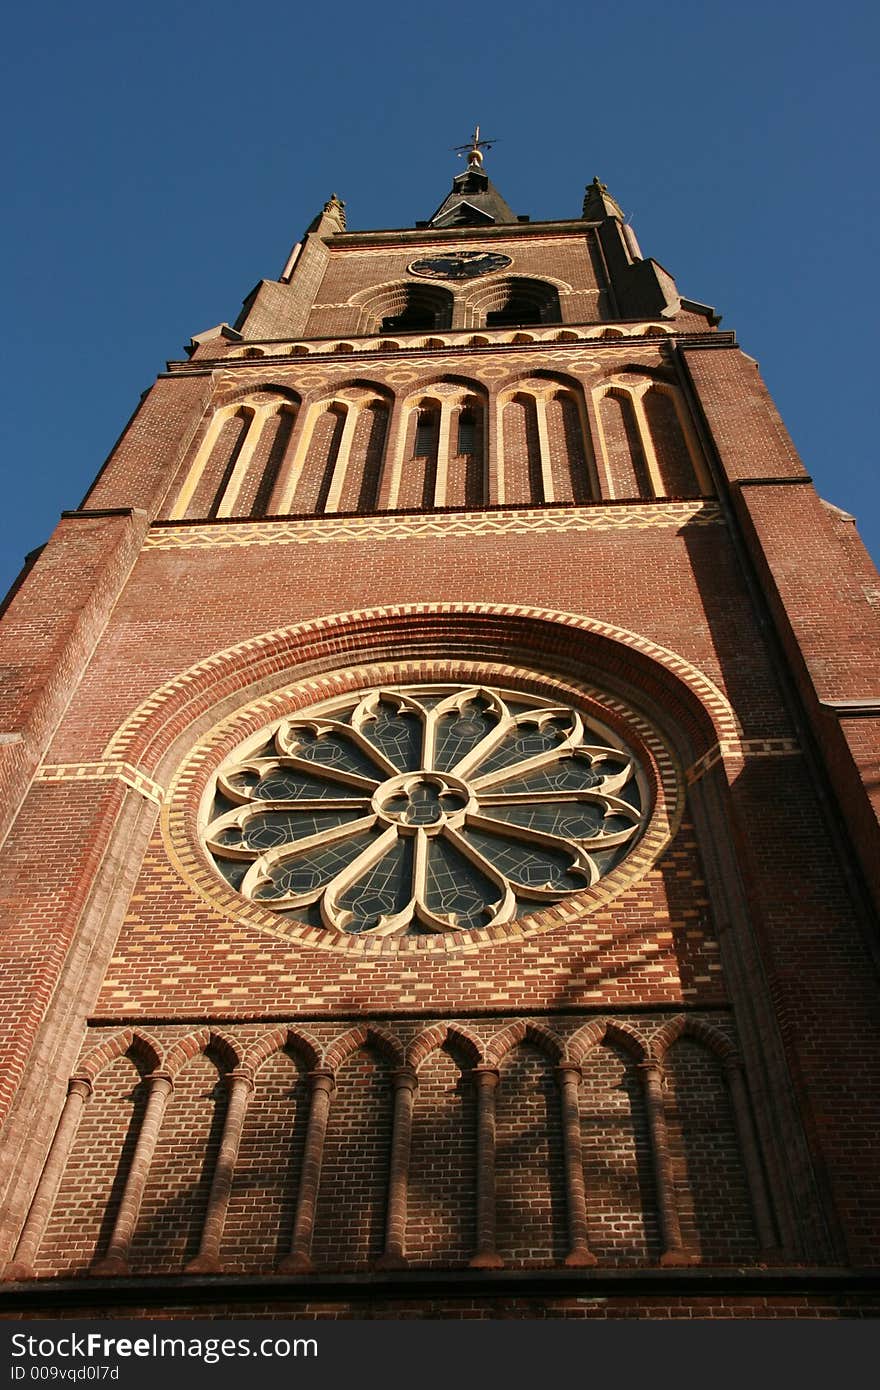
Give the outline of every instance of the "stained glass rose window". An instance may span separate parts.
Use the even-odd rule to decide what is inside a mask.
[[[381,936],[481,929],[508,922],[588,888],[617,865],[638,837],[647,816],[645,783],[633,754],[606,728],[568,706],[530,696],[481,686],[404,686],[377,689],[278,721],[227,759],[215,780],[203,839],[218,870],[235,890],[254,904],[336,931]]]

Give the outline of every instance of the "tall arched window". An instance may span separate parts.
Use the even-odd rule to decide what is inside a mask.
[[[537,423],[537,407],[535,399],[531,394],[519,392],[504,407],[502,418],[503,444],[503,502],[511,504],[525,504],[544,501],[539,437]]]
[[[468,405],[461,410],[458,417],[457,442],[457,453],[461,455],[473,455],[476,451],[477,421],[476,412],[472,406]]]
[[[332,402],[323,409],[314,425],[306,456],[294,495],[293,511],[297,513],[323,512],[329,494],[340,446],[348,408],[344,403]]]
[[[359,305],[362,319],[359,331],[365,333],[388,332],[393,333],[448,329],[452,326],[453,296],[449,290],[435,284],[407,282],[402,284],[384,286],[355,297],[353,302]]]
[[[475,292],[470,299],[475,325],[482,324],[491,328],[538,324],[551,324],[561,322],[559,293],[555,286],[547,282],[523,277],[510,277],[495,282]]]
[[[502,308],[486,313],[486,327],[500,327],[542,323],[540,307],[524,295],[512,294]]]
[[[408,424],[401,475],[398,492],[397,505],[402,508],[432,507],[434,500],[436,481],[440,418],[440,403],[432,400],[424,400],[411,414]]]
[[[542,372],[508,387],[500,396],[502,408],[502,437],[499,448],[500,500],[513,505],[531,505],[559,502],[579,504],[588,501],[596,491],[596,476],[581,389],[576,381]]]
[[[438,417],[439,413],[435,407],[428,407],[418,411],[414,443],[412,452],[414,457],[428,457],[436,447],[437,437]]]
[[[652,386],[645,392],[643,403],[650,436],[656,457],[662,495],[674,497],[691,497],[697,495],[699,491],[686,439],[677,413],[675,400],[671,392],[659,386]]]
[[[485,408],[483,402],[467,397],[453,412],[446,486],[446,506],[478,507],[486,503],[485,466]]]
[[[440,378],[428,387],[426,394],[415,395],[404,403],[403,445],[388,490],[388,506],[393,507],[473,508],[485,505],[488,500],[486,456],[488,398],[485,390],[479,383],[456,377]]]
[[[285,388],[268,388],[254,390],[241,403],[222,406],[215,412],[181,489],[166,515],[171,518],[210,519],[221,517],[254,518],[267,515],[276,482],[290,453],[299,405],[299,396]]]
[[[615,498],[650,498],[653,494],[633,401],[630,393],[624,390],[611,389],[602,396],[598,408],[603,437],[608,494]]]

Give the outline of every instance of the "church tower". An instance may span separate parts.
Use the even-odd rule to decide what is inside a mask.
[[[426,1315],[676,1316],[859,1315],[871,1310],[880,1248],[880,1176],[873,1151],[878,1089],[878,581],[849,516],[818,498],[749,355],[639,244],[606,186],[593,179],[578,218],[536,222],[515,213],[489,179],[478,129],[450,192],[429,219],[405,230],[349,230],[344,203],[331,196],[276,278],[259,282],[236,321],[198,334],[146,394],[80,508],[67,512],[10,597],[2,626],[4,936],[0,940],[3,1306],[29,1315],[110,1308],[393,1317],[416,1299]]]

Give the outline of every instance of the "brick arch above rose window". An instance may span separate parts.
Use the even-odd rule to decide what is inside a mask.
[[[679,751],[686,758],[708,755],[720,742],[733,753],[741,746],[742,731],[731,704],[713,681],[684,657],[632,631],[585,616],[511,605],[449,603],[438,605],[420,604],[358,610],[267,632],[217,652],[164,683],[138,705],[107,742],[104,758],[124,758],[154,775],[171,766],[191,738],[188,729],[209,725],[227,711],[289,680],[309,678],[313,689],[332,694],[339,684],[331,674],[343,651],[349,664],[392,660],[402,652],[430,643],[440,661],[487,659],[558,671],[561,676],[586,669],[603,672],[613,688],[618,681],[641,691],[668,714],[668,723],[679,730],[685,742]]]

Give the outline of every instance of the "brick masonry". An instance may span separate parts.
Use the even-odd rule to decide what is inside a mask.
[[[877,744],[877,580],[849,523],[818,500],[752,364],[699,307],[675,299],[659,270],[642,319],[619,315],[629,264],[617,221],[372,234],[342,232],[331,209],[310,231],[289,282],[262,282],[235,329],[203,341],[147,394],[80,510],[67,515],[11,601],[4,621],[6,820],[0,1097],[8,1123],[0,1164],[0,1233],[16,1298],[61,1311],[69,1276],[157,1281],[142,1307],[161,1313],[165,1291],[208,1273],[256,1282],[235,1315],[357,1316],[348,1295],[284,1297],[265,1279],[357,1276],[376,1316],[866,1316],[874,1307],[845,1272],[877,1265],[880,1193],[872,1152],[878,1064],[875,958]],[[551,695],[596,713],[639,751],[651,786],[652,819],[637,850],[594,889],[501,929],[376,940],[291,925],[224,886],[199,841],[199,804],[216,766],[250,732],[332,693],[406,681],[474,682]],[[381,317],[400,312],[410,261],[437,249],[496,250],[557,293],[560,323],[486,329],[485,304],[503,303],[503,283],[455,285],[449,322],[430,333],[381,334]],[[370,1280],[455,1270],[485,1279],[539,1279],[581,1269],[603,1301],[502,1289],[465,1301],[383,1292]],[[713,1270],[836,1270],[837,1292],[712,1292]],[[694,1281],[691,1294],[613,1292],[617,1271]],[[434,411],[432,453],[414,456],[422,410]],[[458,412],[473,415],[471,453],[459,451]]]

